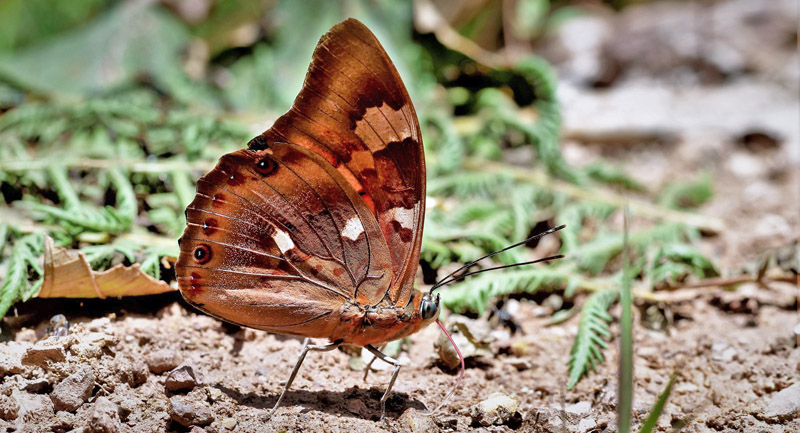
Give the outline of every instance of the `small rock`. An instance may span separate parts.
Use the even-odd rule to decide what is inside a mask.
[[[129,415],[136,410],[142,406],[142,401],[136,398],[131,398],[121,401],[119,407],[119,416],[122,421],[126,421]]]
[[[588,417],[580,420],[578,427],[579,432],[588,432],[594,429],[597,425],[597,423],[594,418]]]
[[[765,407],[763,415],[768,420],[780,421],[794,419],[800,416],[800,381],[784,389],[773,395]]]
[[[509,422],[515,415],[519,406],[519,402],[515,399],[500,392],[496,392],[489,395],[487,399],[482,401],[470,409],[470,415],[474,422],[484,426],[499,425]]]
[[[475,320],[459,315],[450,315],[447,320],[446,327],[450,333],[453,340],[459,348],[464,359],[482,357],[493,357],[494,353],[492,352],[491,345],[494,341],[491,336],[491,329],[487,320]],[[449,340],[444,334],[440,334],[434,343],[434,347],[441,361],[450,368],[456,368],[460,363],[460,359]]]
[[[722,342],[716,342],[712,344],[711,350],[712,354],[712,359],[716,361],[724,362],[728,362],[732,361],[737,354],[736,348],[731,347],[728,343]]]
[[[356,415],[364,416],[368,414],[369,410],[364,402],[360,399],[352,399],[348,400],[346,406],[348,411]]]
[[[49,363],[56,362],[62,362],[67,358],[63,347],[59,345],[50,345],[38,344],[27,349],[22,357],[21,361],[23,365],[33,365],[45,368]]]
[[[206,433],[206,432],[202,427],[194,426],[190,431],[190,433]]]
[[[16,400],[5,395],[0,395],[0,418],[4,420],[9,421],[16,419],[18,415],[19,411],[19,405]]]
[[[529,359],[514,357],[516,358],[507,358],[503,360],[503,362],[512,366],[519,371],[527,370],[533,367],[532,363]]]
[[[108,317],[104,317],[98,319],[92,320],[88,325],[88,330],[92,332],[96,332],[101,331],[106,328],[110,325],[111,321]]]
[[[88,367],[83,367],[78,371],[67,377],[54,387],[50,397],[56,410],[63,410],[71,412],[75,410],[83,404],[91,395],[95,380],[92,370]]]
[[[14,339],[18,342],[25,342],[34,343],[40,338],[38,338],[34,329],[26,328],[17,332]]]
[[[186,391],[194,389],[198,382],[193,368],[188,365],[183,365],[171,371],[167,377],[165,384],[166,389],[171,392]]]
[[[93,332],[80,337],[79,341],[70,347],[70,352],[79,357],[88,358],[98,358],[103,355],[104,348],[110,346],[114,346],[118,344],[118,339],[116,336],[98,332]]]
[[[435,433],[440,432],[440,428],[437,426],[432,417],[423,415],[413,408],[409,408],[399,417],[398,421],[400,425],[400,431],[403,433]]]
[[[133,378],[134,382],[132,386],[134,387],[138,386],[147,382],[148,374],[148,366],[143,362],[139,360],[134,360],[131,364],[133,374]]]
[[[591,403],[587,401],[583,401],[567,406],[565,409],[566,412],[574,415],[583,416],[589,414],[591,410]]]
[[[222,399],[225,395],[220,389],[213,387],[207,387],[206,390],[208,398],[211,402],[216,402]]]
[[[221,423],[224,429],[233,430],[237,424],[237,419],[232,417],[228,417],[223,419]]]
[[[214,417],[209,408],[206,404],[194,401],[182,396],[175,396],[170,399],[169,413],[172,420],[186,427],[197,425],[207,425],[214,421]]]
[[[60,411],[55,414],[55,417],[49,423],[50,431],[57,433],[68,432],[75,432],[86,433],[86,428],[73,428],[77,424],[76,419],[76,415],[70,412]]]
[[[48,392],[51,388],[51,384],[47,379],[43,378],[38,379],[30,380],[25,385],[23,389],[29,392],[34,393],[41,393]]]
[[[163,349],[152,352],[146,357],[145,362],[152,373],[159,374],[174,369],[180,364],[180,359],[178,355],[174,350]]]
[[[99,397],[94,404],[94,408],[91,414],[91,420],[89,424],[89,431],[92,433],[116,433],[119,429],[119,413],[117,405],[112,402],[106,397]]]
[[[71,346],[70,348],[70,352],[77,357],[89,359],[95,358],[99,358],[103,353],[102,347],[93,344],[81,342]]]
[[[509,349],[510,353],[518,357],[526,355],[535,350],[535,345],[531,341],[524,339],[520,339],[515,341],[510,345]]]
[[[680,383],[674,387],[674,391],[681,394],[695,392],[699,390],[698,386],[690,382],[682,382],[684,383]]]
[[[54,412],[53,404],[50,398],[45,395],[31,394],[22,391],[16,390],[12,392],[12,399],[15,400],[18,407],[17,423],[24,425],[32,425],[37,422],[42,422],[49,419],[53,416]]]

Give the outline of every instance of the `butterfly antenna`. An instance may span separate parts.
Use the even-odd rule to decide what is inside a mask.
[[[473,261],[466,263],[443,278],[432,286],[430,293],[439,288],[454,281],[457,281],[469,275],[472,275],[472,273],[462,275],[451,279],[457,273],[467,270],[481,261],[522,245],[550,234],[565,228],[565,224],[534,235],[520,242],[508,246],[483,256]],[[482,271],[493,270],[536,263],[543,261],[564,257],[562,256],[554,256],[542,259],[536,261],[520,263],[512,265],[508,265],[501,267],[486,269]]]
[[[436,320],[437,324],[447,337],[455,350],[460,360],[460,370],[454,386],[445,397],[438,405],[437,407],[430,411],[422,413],[420,415],[431,416],[445,405],[460,385],[462,381],[465,370],[465,362],[462,354],[453,339],[444,326],[437,318]]]
[[[555,255],[535,260],[500,266],[483,269],[476,271],[471,272],[460,275],[439,283],[437,288],[462,280],[467,277],[485,272],[509,268],[521,266],[534,264],[548,261],[560,259],[566,257],[563,255]]]

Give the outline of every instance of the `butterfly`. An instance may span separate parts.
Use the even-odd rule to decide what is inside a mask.
[[[302,89],[290,110],[244,148],[222,156],[215,168],[198,180],[196,196],[186,210],[187,227],[179,242],[181,250],[175,269],[181,293],[188,303],[223,321],[280,334],[305,337],[302,352],[270,416],[277,409],[309,351],[329,351],[343,344],[361,346],[395,367],[381,402],[381,420],[385,417],[387,399],[402,364],[377,350],[379,345],[408,336],[436,321],[440,311],[440,296],[432,290],[425,292],[415,289],[425,211],[425,159],[419,123],[412,101],[390,58],[371,31],[359,21],[350,19],[338,24],[319,40]],[[310,338],[328,339],[328,345],[310,345]],[[451,274],[441,284],[459,279]]]

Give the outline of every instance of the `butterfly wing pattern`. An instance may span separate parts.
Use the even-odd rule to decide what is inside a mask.
[[[318,43],[303,87],[292,108],[245,148],[223,156],[214,170],[198,180],[197,195],[187,209],[187,227],[180,241],[181,250],[176,269],[180,290],[188,302],[222,320],[273,332],[364,345],[394,339],[418,329],[377,331],[367,336],[352,335],[363,325],[368,311],[380,318],[375,308],[393,309],[395,318],[419,304],[413,287],[419,256],[425,205],[425,165],[420,131],[414,107],[394,66],[374,35],[362,23],[351,19],[334,26]]]

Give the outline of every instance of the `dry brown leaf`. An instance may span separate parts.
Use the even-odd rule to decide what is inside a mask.
[[[163,293],[175,290],[164,282],[153,278],[139,269],[139,263],[131,266],[117,265],[105,271],[99,272],[92,271],[90,266],[84,254],[79,251],[71,252],[64,248],[56,246],[50,237],[46,235],[44,253],[44,281],[38,297],[47,298],[61,297],[66,298],[97,298],[150,295]]]

